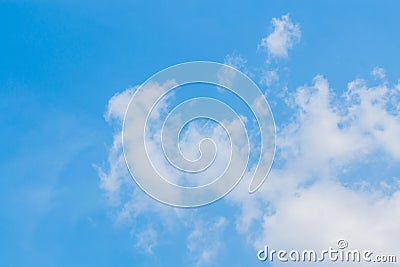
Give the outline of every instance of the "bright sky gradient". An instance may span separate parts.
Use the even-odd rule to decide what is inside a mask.
[[[383,253],[400,255],[400,76],[399,48],[400,44],[399,16],[400,2],[394,1],[129,1],[0,1],[0,138],[0,166],[2,181],[0,188],[0,266],[272,266],[258,262],[256,252],[266,244],[279,248],[324,249],[334,245],[337,239],[346,238],[352,248],[367,248]],[[224,62],[240,69],[252,78],[266,94],[277,124],[277,155],[269,178],[256,195],[248,195],[245,182],[220,202],[198,209],[174,209],[156,202],[137,188],[127,173],[119,142],[122,116],[134,88],[155,73],[169,66],[193,60]]]

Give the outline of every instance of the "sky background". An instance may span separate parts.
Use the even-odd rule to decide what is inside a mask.
[[[258,263],[256,251],[268,243],[279,248],[325,248],[335,245],[337,238],[347,238],[352,247],[363,246],[400,256],[398,241],[400,237],[400,143],[399,90],[400,67],[398,53],[400,42],[398,23],[399,1],[251,1],[178,1],[0,1],[0,123],[0,166],[2,181],[0,188],[0,266],[208,266],[270,266],[268,262]],[[241,186],[227,198],[203,208],[187,210],[175,209],[157,203],[140,191],[127,175],[117,140],[121,125],[121,111],[137,85],[168,66],[194,60],[224,62],[240,69],[250,76],[266,94],[277,124],[277,156],[270,176],[260,192],[249,197]]]

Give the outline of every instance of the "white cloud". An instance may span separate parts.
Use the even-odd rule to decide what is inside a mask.
[[[110,100],[105,117],[109,122],[114,122],[115,130],[113,144],[109,151],[107,167],[97,168],[100,178],[100,186],[106,193],[110,202],[116,208],[115,221],[118,226],[124,225],[131,228],[131,232],[135,239],[137,249],[151,255],[158,245],[159,231],[165,233],[165,229],[170,232],[179,231],[176,227],[176,222],[183,223],[186,228],[194,228],[188,238],[188,251],[195,259],[196,266],[210,263],[217,256],[217,252],[221,245],[217,237],[219,232],[226,224],[225,218],[221,217],[211,223],[203,221],[201,214],[187,212],[161,204],[143,193],[132,180],[128,171],[123,154],[121,133],[122,129],[122,123],[127,106],[137,87],[135,87],[115,95]],[[150,154],[159,156],[163,159],[156,159],[155,165],[166,175],[166,179],[177,183],[181,175],[174,175],[177,171],[171,172],[172,167],[164,160],[159,142],[156,137],[160,135],[160,131],[155,131],[148,141],[149,150],[155,149]],[[180,143],[187,156],[192,157],[198,152],[197,144],[206,129],[200,125],[193,124],[184,135]],[[217,177],[225,167],[227,158],[229,160],[229,153],[222,153],[221,158],[217,157],[214,165],[207,169],[206,175],[213,178]],[[160,94],[160,90],[164,90],[162,86],[156,85],[143,91],[140,97],[142,105],[148,105],[153,102],[155,97]],[[226,134],[218,128],[211,128],[211,139],[215,141],[222,152],[226,150]],[[156,227],[144,228],[139,225],[141,220],[149,214],[156,217],[153,223],[157,226],[162,225],[162,229]],[[168,99],[164,99],[158,103],[160,107],[153,118],[155,124],[161,124],[160,117]],[[232,121],[226,126],[234,132],[236,122]],[[134,119],[140,120],[139,116],[146,116],[138,111]],[[202,184],[207,177],[203,175],[197,175],[202,177]],[[190,218],[186,215],[190,214]]]
[[[398,116],[399,110],[387,110],[388,106],[394,100],[398,98],[398,94],[395,94],[395,90],[384,85],[368,88],[363,80],[356,80],[350,83],[347,92],[339,99],[335,98],[326,79],[318,75],[314,80],[314,85],[299,87],[293,97],[297,113],[294,121],[283,128],[280,135],[280,148],[283,156],[293,158],[300,163],[302,171],[306,169],[320,172],[322,168],[351,163],[351,161],[367,155],[379,149],[383,150],[395,159],[399,159],[400,142],[395,138],[400,132],[400,120]]]
[[[135,236],[137,240],[136,244],[136,248],[148,254],[154,254],[153,250],[157,245],[157,233],[152,227],[148,227],[146,230],[136,233]]]
[[[106,193],[110,203],[114,205],[118,205],[120,201],[120,197],[119,195],[122,184],[126,182],[129,178],[129,174],[122,151],[122,138],[120,133],[116,133],[114,137],[113,144],[109,151],[108,160],[109,165],[109,169],[105,170],[97,166],[96,166],[100,179],[100,186]]]
[[[237,229],[246,235],[257,249],[261,249],[265,245],[278,249],[311,249],[322,250],[334,245],[337,239],[346,238],[352,249],[369,249],[377,253],[399,254],[398,241],[400,232],[396,230],[400,222],[400,197],[399,178],[385,177],[368,177],[373,180],[378,179],[373,185],[361,177],[352,177],[352,179],[341,180],[342,170],[349,166],[360,166],[366,169],[371,162],[368,158],[372,155],[379,154],[381,158],[399,162],[400,141],[400,124],[399,109],[392,105],[398,102],[400,92],[394,87],[388,87],[386,83],[369,88],[364,80],[356,80],[350,83],[342,98],[334,95],[326,79],[321,76],[316,76],[313,85],[300,87],[292,95],[295,115],[290,123],[282,127],[278,135],[278,151],[277,163],[266,183],[256,195],[257,200],[249,200],[246,196],[232,197],[243,208],[242,214],[237,221]],[[359,184],[365,184],[360,189]]]
[[[292,48],[294,44],[300,41],[301,35],[300,27],[298,24],[294,24],[291,20],[289,14],[281,16],[283,17],[279,18],[273,18],[272,22],[274,29],[272,33],[266,37],[261,40],[259,47],[266,48],[270,56],[275,57],[279,57],[284,58],[288,57],[288,50]]]
[[[95,166],[98,172],[100,179],[100,186],[105,192],[111,204],[118,205],[120,201],[120,193],[121,185],[127,182],[130,178],[129,174],[122,151],[122,123],[127,106],[137,87],[133,87],[115,95],[109,100],[105,116],[104,116],[107,122],[112,123],[116,120],[116,130],[113,137],[113,144],[109,151],[108,162],[109,167],[108,170]]]
[[[107,166],[100,167],[96,166],[100,179],[100,186],[104,191],[108,197],[109,203],[115,207],[115,221],[117,225],[128,225],[131,229],[131,233],[135,236],[136,242],[136,248],[147,253],[151,253],[157,244],[157,233],[154,228],[140,229],[137,226],[137,219],[144,214],[151,212],[158,214],[165,224],[172,224],[172,218],[178,216],[177,210],[168,207],[152,199],[143,193],[134,183],[127,167],[123,153],[122,146],[122,123],[125,115],[125,111],[133,95],[138,87],[136,86],[114,95],[109,101],[105,117],[115,128],[113,136],[113,143],[109,151]],[[149,105],[160,89],[158,86],[145,91],[149,94],[142,97],[143,101],[142,105]],[[156,115],[159,116],[158,111]]]
[[[194,265],[199,266],[206,265],[213,262],[213,261],[218,254],[218,252],[221,246],[221,242],[220,239],[223,234],[224,229],[227,224],[227,220],[223,217],[219,217],[213,222],[196,221],[194,228],[191,232],[188,237],[187,244],[189,251],[194,258]]]
[[[106,121],[110,122],[113,118],[117,120],[121,123],[124,117],[126,109],[128,105],[130,100],[137,88],[137,86],[128,89],[120,93],[115,94],[109,101],[108,103],[107,110],[105,116]]]
[[[266,85],[269,86],[273,83],[279,81],[279,76],[277,71],[275,70],[269,70],[264,72],[261,79],[261,83]]]
[[[397,244],[400,237],[400,233],[397,229],[400,222],[400,191],[391,196],[384,196],[376,192],[362,191],[356,191],[346,188],[337,181],[319,181],[308,187],[303,187],[289,193],[275,202],[275,213],[265,215],[262,221],[263,235],[256,240],[255,247],[260,248],[267,244],[271,249],[285,249],[289,251],[293,249],[301,250],[310,249],[321,251],[330,247],[337,248],[336,241],[341,238],[346,239],[349,243],[349,249],[370,250],[377,255],[398,255],[400,251]],[[315,265],[317,266],[325,266],[327,262]],[[278,261],[272,266],[280,266]],[[344,265],[353,265],[350,263],[340,263]],[[378,266],[370,263],[371,266]]]

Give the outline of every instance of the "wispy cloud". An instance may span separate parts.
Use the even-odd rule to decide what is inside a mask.
[[[375,67],[372,71],[371,74],[375,77],[380,79],[384,79],[386,77],[385,70],[383,68],[379,67]]]
[[[194,262],[196,266],[202,266],[213,262],[213,261],[218,254],[218,252],[221,246],[221,239],[224,233],[224,228],[227,224],[226,218],[222,217],[217,217],[214,222],[197,221],[194,226],[194,228],[189,235],[187,240],[187,244],[189,251],[194,258]]]
[[[133,233],[135,236],[137,240],[136,245],[135,247],[141,251],[142,251],[148,254],[154,254],[153,250],[157,245],[157,232],[151,227],[149,227],[145,230],[137,233]]]

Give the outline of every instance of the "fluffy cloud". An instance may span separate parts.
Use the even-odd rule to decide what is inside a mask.
[[[115,209],[115,221],[117,225],[128,225],[131,229],[131,233],[134,237],[136,241],[136,248],[140,251],[151,254],[157,245],[157,231],[150,227],[139,227],[137,223],[137,218],[147,213],[152,212],[158,214],[165,224],[170,224],[173,218],[178,216],[176,210],[165,206],[151,199],[140,190],[133,182],[126,164],[123,153],[122,140],[122,125],[126,109],[133,95],[137,91],[137,86],[114,95],[109,101],[105,115],[105,119],[114,127],[113,143],[109,151],[108,162],[105,166],[100,167],[96,166],[100,179],[100,186],[104,191],[110,203]],[[152,89],[154,90],[147,90],[148,94],[143,99],[143,105],[151,104],[152,98],[156,94],[155,90],[160,90],[159,86]]]
[[[125,111],[137,87],[133,87],[112,97],[109,102],[105,117],[115,128],[112,145],[109,151],[108,164],[102,167],[97,167],[100,178],[100,186],[105,192],[110,202],[114,207],[116,224],[128,226],[136,243],[135,248],[150,255],[158,245],[159,230],[164,235],[176,231],[177,222],[186,229],[191,229],[187,242],[187,248],[196,266],[211,263],[221,245],[217,237],[219,232],[225,227],[226,221],[222,216],[211,223],[205,221],[200,213],[189,211],[184,211],[164,205],[152,199],[141,191],[132,180],[125,162],[122,146],[122,125],[125,115]],[[179,144],[185,156],[190,159],[197,158],[199,153],[199,141],[207,134],[216,144],[220,152],[213,162],[214,164],[203,173],[195,175],[191,182],[204,184],[210,182],[220,175],[230,158],[230,150],[227,141],[226,132],[222,130],[220,126],[214,126],[192,123],[182,134],[182,139]],[[161,132],[157,130],[152,133],[148,140],[149,153],[150,157],[156,155],[155,163],[160,172],[164,174],[166,179],[175,183],[185,183],[185,176],[169,164],[164,157],[160,141]],[[153,85],[140,93],[141,105],[149,105],[155,101],[155,97],[161,94],[166,86]],[[162,109],[166,106],[168,98],[164,98],[158,104],[159,108],[151,119],[154,120],[154,125],[161,126]],[[238,120],[225,123],[228,130],[236,134]],[[139,120],[147,117],[139,112],[133,118],[127,117],[127,119]],[[176,143],[170,144],[166,141],[164,148],[172,146],[176,149]],[[244,136],[237,136],[238,140],[245,140]],[[153,217],[148,223],[146,217]],[[202,149],[203,154],[208,152]],[[135,127],[135,123],[130,123]]]
[[[287,58],[288,56],[288,51],[295,44],[299,41],[301,37],[301,33],[300,28],[298,24],[294,24],[291,20],[289,14],[281,16],[283,17],[279,18],[273,18],[272,22],[274,29],[272,33],[266,37],[261,40],[259,47],[266,48],[270,56],[274,57]]]
[[[318,252],[330,247],[337,248],[336,241],[342,238],[348,241],[349,249],[366,250],[371,250],[377,255],[399,255],[398,241],[400,234],[397,229],[400,222],[400,190],[388,197],[377,192],[352,190],[335,181],[320,180],[307,187],[301,187],[275,202],[275,213],[268,215],[264,215],[262,222],[263,234],[261,238],[257,239],[255,246],[261,248],[265,245],[269,245],[271,249],[303,250],[312,249]],[[320,266],[324,266],[327,264],[322,262]],[[279,262],[274,263],[279,267]]]
[[[278,152],[277,163],[261,192],[256,195],[257,201],[243,197],[231,198],[243,207],[242,215],[237,219],[237,229],[249,237],[255,248],[259,249],[266,245],[276,249],[309,249],[322,250],[336,246],[335,241],[344,237],[349,243],[350,249],[369,249],[378,254],[399,255],[398,241],[400,233],[397,229],[400,224],[400,177],[385,177],[385,168],[391,168],[387,161],[399,162],[400,121],[398,104],[400,92],[394,87],[388,87],[386,82],[370,88],[365,80],[356,80],[349,83],[347,91],[341,96],[335,96],[326,79],[319,75],[315,77],[313,85],[299,87],[291,97],[292,108],[295,114],[290,123],[282,127],[278,134]],[[355,165],[365,170],[371,164],[383,164],[378,161],[384,161],[380,177],[370,177],[370,182],[359,176],[345,178],[345,169]],[[370,157],[375,155],[380,155],[371,162]]]

